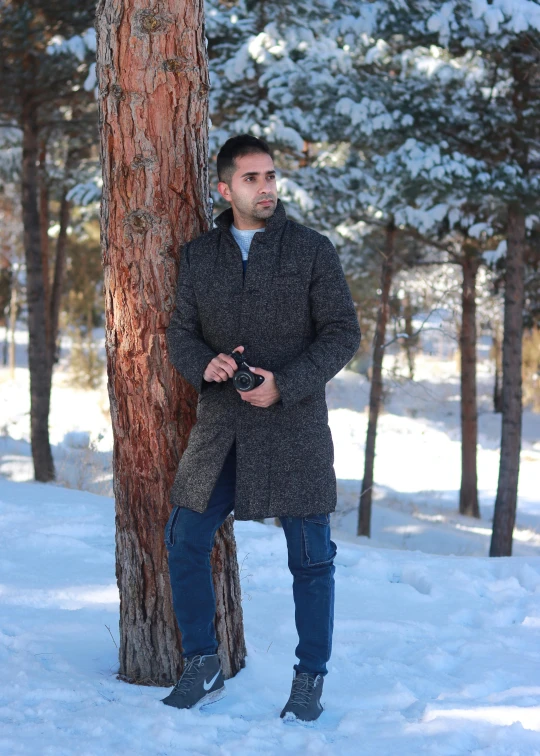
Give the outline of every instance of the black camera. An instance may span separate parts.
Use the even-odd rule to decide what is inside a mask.
[[[240,391],[249,391],[261,385],[264,381],[264,376],[256,374],[251,371],[246,363],[244,356],[239,352],[232,351],[229,356],[232,356],[238,366],[238,368],[233,377],[233,386]]]

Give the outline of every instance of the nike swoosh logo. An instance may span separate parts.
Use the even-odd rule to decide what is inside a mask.
[[[221,670],[218,670],[218,671],[211,681],[207,683],[206,680],[203,683],[204,690],[206,691],[210,690],[213,685],[216,681],[219,675]]]

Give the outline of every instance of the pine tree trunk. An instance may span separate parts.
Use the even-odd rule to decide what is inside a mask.
[[[39,207],[41,250],[44,296],[45,298],[45,323],[47,343],[50,344],[51,334],[50,311],[49,256],[49,238],[48,234],[50,217],[49,212],[49,193],[47,183],[46,165],[47,147],[45,139],[41,139],[39,146],[39,168],[38,172],[39,190]]]
[[[512,556],[512,538],[516,515],[521,445],[522,399],[522,346],[524,287],[524,251],[526,235],[524,213],[518,205],[509,205],[505,286],[504,327],[503,345],[502,422],[501,447],[498,486],[494,512],[493,529],[490,551],[490,556]]]
[[[405,332],[408,338],[406,339],[404,344],[406,353],[409,371],[409,376],[410,380],[414,380],[415,360],[415,345],[416,339],[414,335],[413,322],[413,313],[410,295],[406,294],[404,302],[404,312]]]
[[[55,473],[49,438],[48,422],[50,406],[51,376],[48,354],[46,328],[46,310],[40,234],[40,218],[38,202],[38,139],[39,133],[35,106],[32,100],[27,100],[23,103],[22,122],[22,209],[26,271],[29,341],[28,354],[30,381],[31,405],[30,415],[31,423],[31,441],[35,480],[43,482],[47,482],[54,479]]]
[[[106,341],[108,382],[114,438],[114,489],[116,504],[116,565],[120,599],[120,677],[133,682],[169,685],[182,674],[181,641],[172,605],[163,530],[170,512],[169,492],[196,415],[197,393],[175,370],[168,359],[165,332],[174,308],[180,245],[209,229],[211,221],[209,198],[207,144],[209,80],[204,32],[203,0],[173,0],[141,10],[133,1],[101,0],[97,8],[99,105],[103,173],[102,240],[106,310]],[[231,522],[221,528],[213,554],[218,607],[216,625],[221,660],[230,677],[245,664],[239,574]]]
[[[64,281],[66,264],[67,230],[69,224],[71,204],[67,198],[68,188],[63,187],[60,205],[59,222],[59,231],[56,246],[56,251],[53,284],[51,289],[50,304],[50,332],[49,351],[51,366],[56,362],[57,356],[57,341],[58,337],[60,309],[62,290]]]
[[[360,497],[357,534],[370,537],[371,525],[372,496],[377,426],[383,390],[382,373],[386,330],[389,314],[390,293],[393,273],[393,261],[395,238],[395,226],[391,223],[386,230],[386,241],[381,276],[381,297],[374,339],[372,377],[371,381],[368,425],[365,449],[365,460],[364,473]]]
[[[476,323],[476,279],[479,265],[477,259],[465,250],[461,264],[463,276],[462,283],[462,320],[460,336],[461,366],[461,420],[462,442],[461,446],[462,470],[459,504],[459,514],[480,518],[477,485],[477,430],[476,343],[477,338]]]
[[[502,364],[501,353],[501,339],[499,333],[498,325],[493,336],[493,341],[492,348],[495,370],[495,375],[493,397],[493,407],[495,413],[502,413],[502,398],[501,375],[501,368]]]
[[[15,341],[16,323],[18,304],[18,288],[19,284],[17,276],[14,269],[13,270],[11,285],[11,293],[9,311],[9,354],[8,361],[11,379],[15,380],[16,354],[16,346]]]

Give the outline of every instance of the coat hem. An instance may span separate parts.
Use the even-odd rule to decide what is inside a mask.
[[[336,511],[336,506],[330,509],[327,507],[317,508],[317,511],[313,510],[306,514],[279,511],[275,512],[254,514],[250,513],[249,515],[238,514],[233,510],[234,519],[240,521],[252,521],[266,518],[283,517],[304,517],[317,514],[330,514]]]

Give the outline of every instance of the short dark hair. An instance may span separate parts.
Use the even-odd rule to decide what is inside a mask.
[[[222,146],[217,157],[217,168],[218,180],[227,183],[230,187],[231,179],[236,169],[235,158],[250,154],[261,153],[268,154],[273,160],[273,154],[268,144],[265,140],[246,133],[229,138]]]

